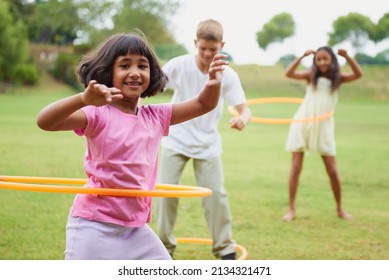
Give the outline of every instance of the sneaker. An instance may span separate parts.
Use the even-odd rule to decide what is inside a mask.
[[[221,257],[221,260],[236,260],[236,253],[234,252],[229,254],[228,254]]]

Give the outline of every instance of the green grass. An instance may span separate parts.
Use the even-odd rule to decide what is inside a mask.
[[[343,184],[343,200],[345,209],[354,216],[354,220],[346,221],[336,218],[335,204],[321,158],[315,154],[306,156],[297,199],[297,219],[290,223],[283,222],[282,217],[287,209],[287,183],[291,155],[283,150],[289,125],[271,125],[251,123],[243,133],[228,128],[229,115],[226,111],[220,124],[224,150],[223,157],[226,187],[228,191],[233,219],[233,235],[236,242],[248,250],[248,259],[289,260],[295,259],[330,260],[350,259],[389,260],[389,178],[387,174],[389,163],[389,110],[387,78],[389,74],[389,68],[364,69],[365,75],[363,79],[353,84],[343,86],[336,114],[337,161]],[[35,124],[36,114],[48,103],[73,93],[71,89],[56,83],[47,77],[36,87],[17,89],[13,94],[0,94],[0,175],[63,177],[85,178],[82,163],[86,142],[72,132],[61,132],[53,133],[41,131]],[[0,259],[63,259],[64,255],[66,219],[75,195],[16,191],[0,189]],[[283,77],[281,68],[249,65],[235,67],[241,76],[248,98],[275,96],[302,96],[304,85],[290,81]],[[181,198],[178,219],[175,233],[176,237],[191,237],[210,238],[202,213],[201,198]],[[251,105],[254,116],[290,118],[297,105],[288,104]],[[213,259],[209,245],[180,244],[174,257],[178,259]],[[195,185],[191,161],[183,173],[182,184]],[[168,94],[147,99],[147,102],[168,102]],[[155,221],[151,225],[155,230]]]

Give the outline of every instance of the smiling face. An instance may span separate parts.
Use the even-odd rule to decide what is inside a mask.
[[[218,41],[208,40],[202,39],[199,39],[195,40],[195,47],[197,48],[198,52],[196,56],[196,60],[200,70],[207,72],[210,65],[212,63],[213,57],[221,51],[224,44],[224,42]]]
[[[329,74],[329,71],[332,63],[332,59],[331,54],[324,50],[320,50],[316,52],[316,53],[314,61],[317,68],[321,73],[323,75]]]
[[[150,83],[150,66],[149,62],[145,56],[143,56],[132,54],[128,54],[125,56],[118,56],[115,60],[113,67],[113,77],[112,86],[120,89],[123,96],[123,100],[130,99],[138,99],[141,94],[149,87]]]

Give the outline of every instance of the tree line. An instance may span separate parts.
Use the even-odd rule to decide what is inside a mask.
[[[333,30],[328,33],[328,46],[334,46],[346,42],[351,43],[356,55],[356,60],[361,64],[372,64],[389,65],[389,50],[378,53],[374,58],[363,53],[363,49],[369,41],[376,44],[389,38],[389,13],[385,13],[379,20],[377,24],[373,23],[370,18],[361,14],[349,12],[347,15],[338,17],[332,24]],[[282,13],[273,17],[265,24],[261,30],[256,33],[257,42],[260,48],[266,50],[269,45],[276,43],[282,43],[284,40],[293,36],[295,32],[295,23],[291,14],[287,13]],[[286,65],[296,57],[290,54],[280,58],[279,62]]]
[[[168,19],[180,9],[179,0],[16,0],[0,0],[0,82],[7,82],[19,84],[35,84],[39,79],[41,71],[50,71],[53,75],[75,87],[80,86],[75,77],[73,68],[76,60],[102,40],[115,33],[122,32],[126,33],[136,28],[144,32],[152,43],[160,59],[165,60],[187,52],[184,46],[177,43],[170,28],[171,24]],[[389,13],[384,14],[377,24],[373,23],[370,18],[356,13],[349,13],[348,15],[340,17],[333,22],[333,31],[328,34],[328,45],[333,46],[346,41],[350,42],[356,51],[356,58],[362,64],[389,64],[389,50],[380,53],[375,57],[370,57],[362,53],[365,44],[369,41],[377,43],[389,38]],[[270,45],[276,43],[282,43],[285,39],[293,36],[295,31],[295,25],[292,15],[285,13],[280,13],[272,18],[256,33],[258,46],[265,50]],[[284,63],[293,59],[293,55],[286,55],[281,57],[279,62]],[[38,61],[44,59],[52,63],[45,64]]]
[[[150,42],[152,42],[160,58],[167,58],[187,52],[183,46],[177,43],[172,33],[169,29],[169,23],[167,19],[173,15],[179,7],[178,1],[173,0],[36,0],[0,0],[0,82],[6,82],[28,84],[32,84],[38,81],[40,71],[48,70],[59,78],[74,86],[78,85],[73,72],[74,61],[82,54],[89,50],[102,40],[115,33],[122,32],[126,33],[136,28],[145,33]],[[55,62],[48,65],[34,61],[33,50],[38,50],[35,56],[43,56],[46,60],[55,55]]]

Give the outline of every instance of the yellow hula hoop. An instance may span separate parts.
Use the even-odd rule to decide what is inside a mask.
[[[213,243],[214,242],[210,239],[200,238],[176,238],[177,243],[182,244],[184,243],[189,244],[201,244],[212,245]],[[238,252],[239,250],[240,254],[240,258],[239,256],[238,260],[245,260],[247,257],[248,253],[246,249],[242,246],[238,244],[235,245],[235,246]]]
[[[104,188],[84,188],[77,186],[68,186],[71,185],[84,185],[87,181],[86,179],[66,178],[42,177],[12,176],[0,176],[0,188],[14,190],[58,193],[77,194],[87,194],[113,196],[125,196],[170,197],[191,197],[208,196],[212,194],[212,190],[206,188],[200,187],[166,184],[157,184],[155,190],[124,189]]]
[[[271,118],[255,117],[251,117],[251,122],[259,123],[272,124],[279,124],[302,123],[309,122],[322,121],[331,118],[334,112],[332,110],[321,115],[313,117],[298,119],[293,119],[287,118],[283,119]],[[248,99],[247,102],[248,105],[258,104],[281,103],[294,103],[299,104],[303,102],[303,98],[284,97],[271,97],[267,98]],[[238,112],[230,105],[227,110],[233,115],[238,117]]]

